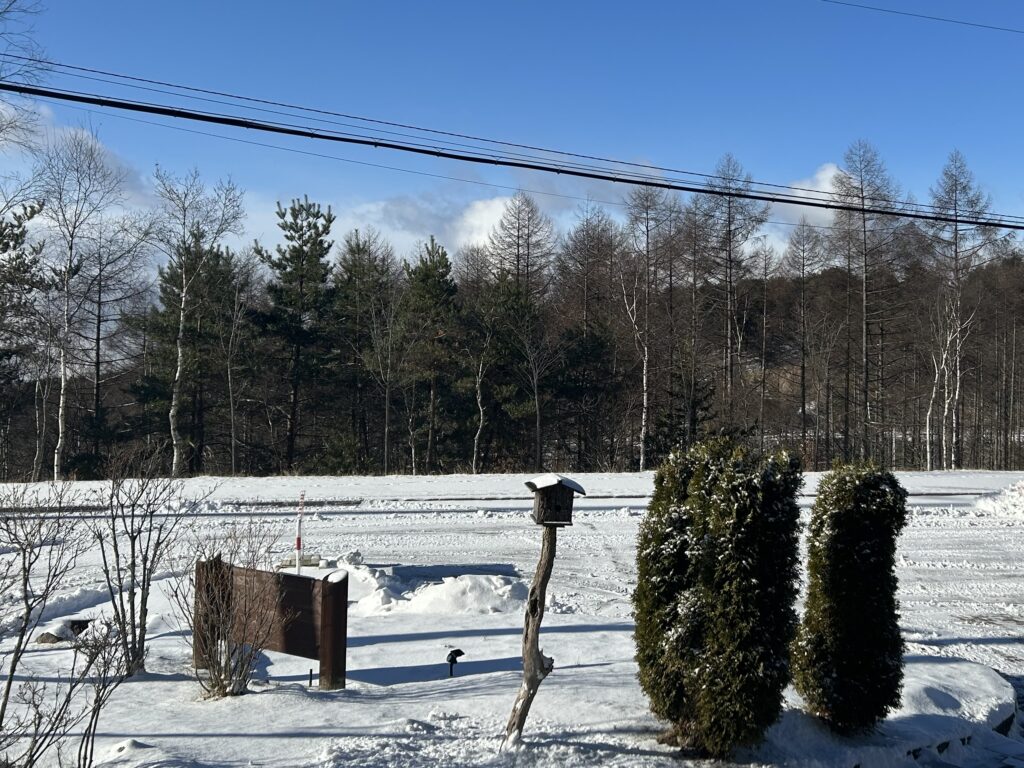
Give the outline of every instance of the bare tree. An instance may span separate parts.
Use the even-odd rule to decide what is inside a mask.
[[[948,359],[948,366],[944,370],[952,379],[945,407],[950,416],[949,452],[943,449],[943,467],[960,469],[962,436],[961,413],[964,368],[965,342],[973,321],[974,313],[964,307],[964,290],[971,273],[984,258],[986,252],[996,241],[997,233],[994,227],[964,226],[959,220],[966,217],[977,219],[987,215],[991,200],[976,183],[962,153],[954,149],[943,169],[939,181],[930,191],[935,212],[952,218],[953,222],[933,222],[931,230],[935,261],[942,275],[944,299],[940,304],[946,315],[942,323],[946,330],[939,357]],[[943,418],[943,435],[947,429]]]
[[[73,642],[73,658],[67,675],[55,684],[31,674],[16,687],[27,645],[45,616],[47,608],[63,586],[89,543],[80,519],[71,510],[75,501],[68,485],[52,484],[32,491],[28,485],[0,488],[0,548],[9,553],[0,564],[0,589],[15,598],[6,604],[0,619],[0,632],[14,640],[10,651],[4,654],[4,680],[0,711],[0,754],[5,765],[28,768],[35,765],[83,719],[98,723],[99,713],[110,697],[107,692],[122,668],[118,648],[105,633],[87,635]],[[86,707],[77,705],[79,693],[90,681],[97,693]],[[96,677],[102,667],[104,682]]]
[[[227,388],[230,437],[230,451],[231,475],[238,473],[237,449],[239,444],[237,418],[238,403],[243,394],[244,384],[237,383],[236,371],[239,366],[240,353],[246,340],[246,320],[256,303],[259,286],[256,257],[250,252],[245,252],[233,262],[233,282],[229,315],[224,322],[217,325]]]
[[[90,530],[101,555],[103,573],[110,599],[113,625],[130,675],[145,669],[148,610],[154,576],[165,567],[179,533],[181,522],[194,506],[194,502],[184,499],[182,481],[159,476],[159,452],[130,449],[112,460],[110,470],[111,480],[96,494],[104,513],[90,524]]]
[[[61,323],[58,338],[60,387],[57,417],[57,443],[54,451],[53,476],[57,482],[63,478],[64,453],[67,442],[68,398],[72,365],[75,357],[76,334],[86,299],[82,281],[83,252],[96,235],[95,228],[105,210],[121,202],[124,173],[113,165],[95,134],[87,129],[75,129],[53,138],[44,150],[37,169],[41,192],[45,201],[44,214],[54,232],[50,245],[53,249],[51,270],[61,305]]]
[[[84,668],[80,676],[88,698],[82,719],[84,725],[77,752],[77,768],[92,768],[95,756],[95,740],[102,712],[119,686],[131,674],[123,647],[117,636],[117,627],[110,622],[94,619],[86,630],[74,642],[75,652],[85,660]]]
[[[878,414],[882,393],[881,385],[877,392],[879,403],[872,402],[871,341],[872,332],[878,339],[884,332],[884,310],[879,289],[875,285],[880,268],[884,265],[899,225],[894,218],[869,212],[887,208],[895,212],[898,208],[899,189],[889,176],[884,164],[876,149],[865,141],[856,141],[844,155],[844,168],[833,177],[833,190],[837,201],[861,210],[836,212],[834,236],[843,240],[847,256],[848,277],[852,283],[854,271],[854,257],[859,258],[861,348],[859,377],[860,437],[859,455],[863,461],[872,457],[872,425]],[[853,317],[851,304],[849,313],[848,344],[852,339]],[[852,355],[846,367],[851,368]],[[852,394],[847,394],[849,407]]]
[[[95,235],[83,249],[81,277],[85,296],[84,309],[85,322],[78,334],[80,343],[73,346],[88,352],[80,362],[91,371],[92,394],[91,413],[92,453],[97,475],[102,471],[102,447],[107,429],[107,420],[104,390],[109,383],[124,375],[133,355],[123,342],[124,320],[129,311],[138,311],[149,295],[151,281],[144,272],[150,255],[148,247],[153,231],[153,222],[149,216],[126,215],[99,222]]]
[[[273,629],[275,617],[282,618],[280,591],[263,592],[246,583],[236,590],[231,566],[252,571],[270,570],[272,551],[279,537],[270,528],[253,519],[232,522],[212,537],[194,537],[180,552],[176,569],[183,574],[172,586],[170,596],[180,623],[188,630],[198,682],[208,697],[217,698],[245,694],[256,663],[262,653]]]
[[[41,4],[35,0],[0,0],[0,80],[32,83],[37,81],[46,68],[42,58],[42,52],[36,41],[32,22],[41,9]],[[0,101],[0,146],[12,145],[27,149],[34,149],[38,113],[30,103],[5,95]]]
[[[63,484],[51,484],[38,491],[30,491],[28,486],[11,486],[0,489],[0,546],[13,555],[13,559],[4,563],[0,577],[5,583],[5,594],[12,594],[16,597],[8,606],[0,624],[13,639],[13,647],[6,657],[5,679],[0,705],[0,731],[5,727],[14,681],[28,643],[42,619],[47,606],[57,593],[88,544],[79,520],[66,509],[72,500],[70,487]]]
[[[639,442],[639,470],[645,471],[648,439],[650,427],[651,394],[652,310],[653,297],[659,286],[659,273],[663,256],[665,229],[671,217],[664,192],[654,188],[642,187],[634,189],[627,201],[627,231],[631,247],[623,252],[618,275],[623,303],[641,364],[641,422]]]
[[[798,281],[799,297],[800,378],[800,411],[802,452],[805,456],[807,452],[807,432],[808,426],[807,405],[808,399],[807,376],[808,341],[808,310],[807,287],[809,276],[816,272],[824,262],[821,238],[817,230],[808,223],[806,218],[802,218],[799,224],[791,233],[784,258],[783,267]]]
[[[161,203],[156,229],[156,241],[179,276],[177,289],[178,319],[176,338],[176,364],[171,389],[171,399],[168,417],[172,447],[172,476],[182,475],[185,439],[178,424],[185,359],[184,339],[189,315],[192,310],[190,300],[193,283],[200,274],[206,256],[227,234],[240,234],[244,216],[242,192],[230,180],[219,182],[209,191],[196,169],[180,178],[157,167],[156,174],[157,194]]]
[[[744,333],[744,313],[740,311],[738,291],[742,279],[749,270],[750,254],[746,246],[767,219],[768,208],[766,204],[735,197],[734,193],[750,191],[752,183],[750,175],[745,172],[737,159],[728,153],[718,163],[715,176],[710,185],[723,194],[713,200],[710,209],[715,222],[715,247],[719,255],[717,260],[720,270],[718,283],[724,306],[723,393],[726,409],[727,426],[735,426],[735,408],[737,389],[736,374]]]
[[[369,346],[364,355],[365,363],[380,389],[384,400],[383,449],[383,472],[387,475],[391,467],[390,462],[391,445],[390,441],[391,407],[395,387],[401,382],[411,350],[418,338],[421,330],[403,310],[408,286],[404,275],[389,254],[381,263],[383,268],[376,289],[367,297],[368,335]]]
[[[510,319],[513,344],[518,353],[518,359],[514,369],[521,381],[529,388],[534,407],[534,435],[533,466],[536,471],[543,471],[544,464],[542,410],[542,387],[545,379],[554,368],[561,356],[561,344],[553,336],[550,324],[544,321],[537,310],[530,307],[520,307]]]
[[[550,266],[557,248],[557,238],[551,220],[542,213],[535,200],[523,191],[518,191],[507,203],[501,218],[490,235],[489,250],[495,270],[511,277],[516,287],[532,300],[538,298],[546,292],[550,278]]]

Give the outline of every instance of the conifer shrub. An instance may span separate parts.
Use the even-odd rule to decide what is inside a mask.
[[[688,557],[690,518],[685,505],[692,468],[686,452],[672,452],[655,474],[654,494],[639,528],[637,547],[637,585],[633,595],[636,653],[639,682],[649,699],[652,712],[661,719],[672,723],[687,722],[690,718],[681,670],[676,663],[669,638],[677,624],[676,613],[680,596],[691,587]]]
[[[802,481],[798,460],[784,452],[767,458],[755,457],[726,439],[717,438],[696,446],[682,459],[675,457],[659,472],[661,479],[642,527],[638,549],[638,585],[634,600],[641,684],[651,700],[652,711],[673,723],[679,743],[687,743],[716,756],[726,756],[736,747],[755,744],[781,713],[783,691],[789,679],[789,649],[796,627],[795,609],[799,513],[795,498]]]
[[[839,466],[822,479],[812,514],[808,550],[808,592],[803,620],[793,649],[795,686],[812,712],[841,734],[871,728],[901,702],[904,645],[899,626],[895,558],[897,539],[906,522],[906,493],[894,476],[869,465]]]

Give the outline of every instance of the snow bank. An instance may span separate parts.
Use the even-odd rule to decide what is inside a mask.
[[[475,574],[444,577],[440,583],[408,583],[389,575],[378,569],[350,567],[350,584],[356,584],[356,591],[365,593],[350,610],[351,615],[364,617],[394,612],[437,615],[502,613],[521,610],[528,595],[528,589],[523,580],[504,576],[480,575]]]
[[[978,511],[1002,517],[1024,518],[1024,482],[1019,482],[998,492],[986,495],[979,499],[975,506]]]
[[[907,753],[913,750],[944,752],[951,747],[960,748],[961,740],[986,735],[1015,714],[1015,691],[1007,681],[988,667],[959,659],[938,657],[908,656],[905,661],[904,691],[900,709],[893,713],[872,733],[845,738],[837,736],[812,716],[803,711],[803,702],[791,688],[786,692],[787,708],[779,722],[768,731],[765,742],[760,748],[742,756],[753,761],[789,766],[806,766],[810,768],[852,768],[856,765],[885,767],[914,765]]]

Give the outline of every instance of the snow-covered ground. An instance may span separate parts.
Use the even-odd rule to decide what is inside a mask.
[[[97,754],[112,765],[421,766],[498,765],[681,765],[673,751],[654,743],[658,729],[635,679],[629,596],[635,582],[634,543],[652,474],[574,474],[589,495],[576,501],[575,525],[561,531],[542,634],[544,651],[555,658],[555,671],[539,689],[519,753],[499,754],[496,747],[519,684],[523,601],[539,554],[540,530],[529,521],[526,474],[443,477],[200,479],[189,481],[189,490],[209,497],[196,527],[208,536],[245,514],[258,514],[262,525],[279,533],[282,556],[290,546],[293,524],[289,516],[301,490],[309,501],[304,532],[305,548],[331,558],[358,551],[364,562],[350,565],[348,688],[334,693],[308,688],[310,661],[267,652],[251,696],[206,702],[188,672],[189,650],[162,591],[154,597],[148,673],[119,688],[100,725]],[[941,758],[927,750],[915,761],[905,755],[906,745],[951,744],[940,756],[947,765],[1008,766],[1017,754],[1024,764],[1024,743],[995,735],[990,728],[1007,717],[1014,691],[992,668],[1013,681],[1024,679],[1024,648],[1021,644],[1024,561],[1024,473],[901,473],[914,506],[899,551],[900,598],[908,655],[904,708],[871,737],[838,741],[799,710],[796,698],[761,749],[738,756],[742,763],[805,765],[918,765]],[[97,561],[89,556],[48,612],[46,630],[76,615],[96,615],[104,601]],[[68,660],[66,649],[34,645],[24,664],[36,675],[50,675]],[[450,680],[445,657],[453,646],[466,652]],[[819,476],[810,474],[804,492],[812,495]]]

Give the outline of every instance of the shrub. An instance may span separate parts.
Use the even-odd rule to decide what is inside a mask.
[[[811,712],[824,719],[835,731],[847,733],[872,727],[901,702],[904,645],[898,622],[897,579],[894,572],[897,537],[906,523],[906,493],[892,474],[867,465],[838,467],[822,479],[811,519],[808,568],[809,582],[805,613],[794,648],[795,684]]]
[[[676,621],[676,610],[680,594],[693,585],[688,582],[688,536],[691,523],[688,511],[684,505],[692,469],[687,453],[673,452],[656,472],[654,494],[639,529],[637,547],[637,586],[633,594],[636,652],[639,682],[649,699],[652,711],[660,718],[674,724],[690,720],[681,671],[674,661],[668,640]]]
[[[638,551],[638,587],[634,598],[641,683],[651,699],[652,711],[672,722],[678,738],[719,757],[736,747],[755,743],[780,714],[784,687],[789,679],[788,647],[794,635],[799,511],[794,497],[802,481],[797,460],[784,453],[761,460],[726,440],[718,438],[694,447],[683,459],[674,458],[659,473],[661,480],[642,527]]]

